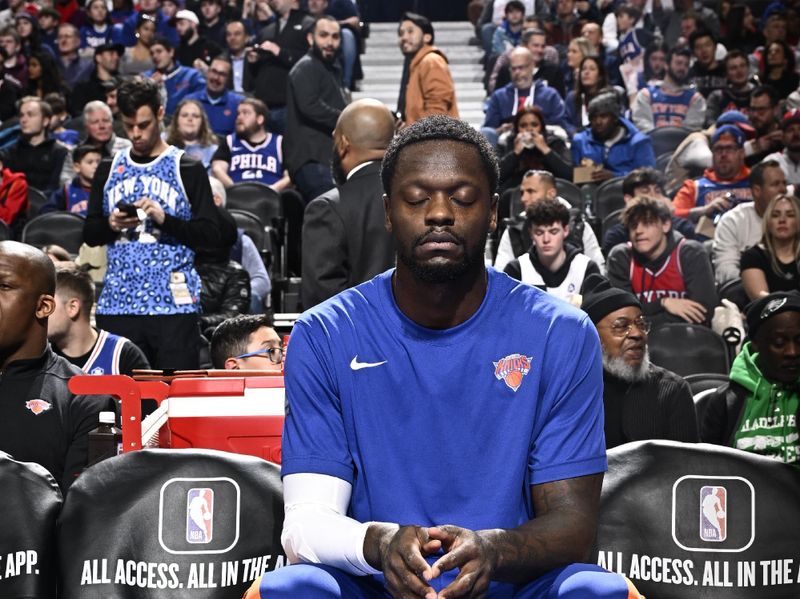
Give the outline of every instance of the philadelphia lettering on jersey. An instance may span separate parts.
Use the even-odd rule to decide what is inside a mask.
[[[680,251],[685,239],[681,239],[675,246],[667,259],[658,271],[654,272],[640,264],[635,258],[631,257],[629,274],[632,290],[642,303],[654,303],[663,298],[686,298],[686,289],[679,258]],[[631,248],[631,242],[627,243]]]
[[[127,339],[110,333],[103,330],[98,330],[98,337],[90,355],[85,363],[80,368],[86,373],[91,375],[114,374],[120,374],[120,359],[122,348]]]
[[[652,85],[647,88],[650,94],[654,128],[658,128],[668,126],[682,126],[687,114],[692,99],[697,92],[694,88],[684,89],[677,93],[668,93],[663,91],[661,86]]]
[[[278,181],[283,176],[282,155],[282,136],[268,133],[266,139],[260,144],[253,146],[238,137],[235,132],[226,137],[231,156],[230,165],[228,174],[235,183],[246,181],[257,182],[270,185]]]
[[[108,246],[108,267],[103,289],[97,304],[97,313],[112,315],[162,315],[199,313],[200,279],[194,267],[194,252],[171,237],[154,228],[151,220],[147,219],[143,225],[125,233],[115,242]],[[180,177],[179,165],[183,151],[171,146],[166,151],[149,163],[136,163],[130,157],[130,149],[118,152],[112,162],[109,177],[104,187],[104,214],[109,215],[120,202],[130,204],[145,197],[158,202],[166,214],[187,221],[192,217],[191,205]]]

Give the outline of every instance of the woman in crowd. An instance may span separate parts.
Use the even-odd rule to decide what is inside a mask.
[[[649,44],[645,51],[644,64],[644,68],[643,72],[639,74],[639,89],[649,85],[659,84],[664,78],[666,74],[666,56],[669,49],[666,43],[662,41],[659,41]]]
[[[28,59],[28,82],[24,95],[42,98],[49,93],[58,93],[64,95],[66,94],[66,89],[61,74],[53,57],[49,53],[40,51],[32,53]]]
[[[800,82],[800,77],[795,71],[795,58],[793,50],[784,41],[773,41],[766,47],[765,65],[760,75],[761,83],[772,86],[778,93],[781,99],[785,99],[790,94],[797,89]]]
[[[89,0],[86,6],[87,23],[80,28],[81,44],[81,49],[92,49],[96,47],[110,42],[112,33],[111,20],[105,0]]]
[[[55,58],[53,50],[47,45],[42,43],[41,32],[38,22],[29,12],[23,12],[15,16],[15,28],[21,39],[21,45],[22,53],[27,57],[34,53],[46,53]]]
[[[570,40],[566,53],[566,61],[562,69],[565,89],[572,89],[577,79],[581,63],[585,57],[595,54],[591,44],[587,38],[583,37],[578,37]]]
[[[798,269],[800,257],[800,200],[796,196],[778,195],[770,201],[765,211],[762,223],[763,236],[759,244],[746,250],[741,257],[741,276],[744,287],[749,299],[753,300],[777,291],[800,290],[800,273]]]
[[[526,106],[519,110],[513,120],[513,136],[510,141],[511,149],[502,159],[500,165],[500,193],[512,187],[520,185],[524,173],[530,170],[548,170],[556,177],[571,180],[572,176],[571,156],[564,140],[547,132],[542,111],[536,106]]]
[[[207,116],[201,104],[195,100],[184,100],[178,104],[175,115],[165,134],[167,143],[183,149],[189,155],[199,160],[210,174],[211,159],[219,145],[218,140],[210,128]]]
[[[125,53],[121,59],[119,71],[121,75],[125,76],[138,74],[153,67],[153,64],[150,53],[150,47],[155,39],[156,29],[156,23],[153,17],[144,13],[140,13],[137,19],[135,35],[137,41],[136,45],[125,49]]]
[[[725,34],[723,40],[727,49],[737,49],[751,55],[755,49],[763,45],[764,40],[763,36],[759,30],[754,16],[750,7],[746,4],[733,4],[730,9],[726,21]]]
[[[575,84],[575,88],[568,93],[565,102],[566,117],[570,125],[569,133],[571,137],[575,132],[579,131],[589,124],[588,113],[588,103],[599,91],[608,85],[607,73],[602,60],[595,56],[587,56],[580,62],[579,75]]]

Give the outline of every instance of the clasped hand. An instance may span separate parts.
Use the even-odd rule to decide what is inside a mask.
[[[383,571],[389,592],[397,599],[416,598],[432,599],[479,598],[485,596],[497,565],[497,556],[494,547],[478,532],[450,525],[432,527],[402,526],[393,536],[382,552]],[[438,593],[429,585],[430,581],[453,569],[460,569],[459,574],[448,586]],[[424,558],[441,551],[445,553],[430,566]]]

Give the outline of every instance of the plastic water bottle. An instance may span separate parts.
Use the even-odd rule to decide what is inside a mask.
[[[89,466],[122,453],[122,432],[119,428],[115,427],[115,413],[110,411],[105,411],[99,413],[99,426],[88,433],[88,464]]]

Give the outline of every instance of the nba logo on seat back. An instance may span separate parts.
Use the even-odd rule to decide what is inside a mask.
[[[727,537],[727,492],[725,487],[719,486],[703,486],[700,491],[700,537],[703,541],[718,542],[723,542]]]
[[[196,544],[206,544],[211,542],[213,533],[214,511],[214,493],[212,488],[193,488],[188,491],[187,495],[186,514],[186,542]]]

